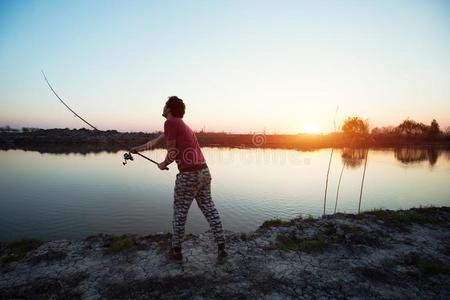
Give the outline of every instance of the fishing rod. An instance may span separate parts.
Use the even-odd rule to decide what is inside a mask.
[[[66,104],[56,92],[48,80],[43,70],[41,70],[42,73],[45,81],[53,93],[64,106],[69,110],[77,117],[90,127],[94,129],[94,131],[101,131],[78,114]],[[121,164],[125,165],[127,164],[127,160],[131,160],[132,162],[134,160],[132,155],[131,154],[132,152],[127,145],[123,143],[118,140],[118,143],[125,147],[129,151],[123,154],[124,162]],[[159,163],[146,156],[142,154],[137,151],[133,151],[133,153],[138,155],[147,160],[157,165]],[[168,166],[167,168],[166,166],[165,170],[169,170]]]

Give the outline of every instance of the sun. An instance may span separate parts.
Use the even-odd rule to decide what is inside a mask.
[[[320,134],[321,132],[320,126],[319,126],[315,124],[305,124],[303,127],[302,131],[303,133],[312,134]]]

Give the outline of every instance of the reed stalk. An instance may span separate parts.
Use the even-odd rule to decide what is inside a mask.
[[[362,179],[361,184],[360,193],[358,209],[358,215],[360,212],[361,204],[363,188],[364,184],[366,170],[368,157],[369,149],[366,150],[366,155],[364,167]]]
[[[332,148],[329,161],[327,172],[325,187],[324,198],[324,202],[323,215],[325,215],[326,209],[326,201],[328,186],[329,174],[331,166],[332,157],[333,157],[334,148]],[[334,134],[336,131],[336,117],[339,107],[338,105],[337,107],[334,116],[333,122],[334,130]]]

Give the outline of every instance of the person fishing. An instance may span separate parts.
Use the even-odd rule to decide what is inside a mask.
[[[167,152],[164,161],[157,165],[161,170],[165,170],[174,161],[176,161],[179,172],[176,176],[174,191],[173,212],[173,231],[170,251],[168,256],[172,259],[182,261],[182,242],[185,231],[185,225],[189,208],[194,198],[207,221],[213,233],[218,249],[218,259],[222,260],[228,255],[225,249],[225,238],[220,217],[211,196],[211,182],[212,178],[204,157],[195,134],[183,120],[185,112],[185,105],[182,99],[175,96],[169,97],[164,106],[162,116],[166,118],[164,125],[164,133],[144,144],[131,148],[131,152],[134,153],[152,148],[160,142],[166,139]]]
[[[161,170],[168,170],[167,166],[175,160],[180,171],[176,176],[174,192],[173,213],[173,226],[172,245],[169,253],[171,258],[177,260],[182,260],[181,245],[185,230],[185,225],[189,208],[194,198],[196,199],[198,205],[209,224],[213,232],[215,240],[218,246],[218,259],[223,259],[228,255],[225,249],[225,239],[219,214],[211,197],[211,175],[194,132],[186,125],[182,119],[185,113],[185,105],[182,100],[175,96],[170,96],[167,101],[163,109],[162,116],[166,118],[164,125],[164,133],[152,140],[144,144],[131,148],[129,152],[125,153],[123,165],[126,165],[127,160],[134,160],[130,153],[134,153],[147,160],[158,165]],[[152,148],[166,138],[167,148],[167,152],[164,162],[158,163],[150,158],[139,152]],[[72,109],[56,92],[47,78],[43,70],[41,70],[44,79],[51,91],[67,109],[96,132],[102,132],[85,119]]]

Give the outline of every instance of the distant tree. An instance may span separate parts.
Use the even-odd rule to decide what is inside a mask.
[[[8,125],[7,125],[3,127],[0,127],[0,132],[7,132],[12,133],[19,132],[19,129],[13,128],[12,128]]]
[[[358,117],[349,117],[347,118],[346,118],[342,126],[342,130],[345,134],[353,136],[358,135],[367,135],[369,131],[369,125],[367,120],[364,120]]]
[[[439,125],[435,119],[433,119],[429,128],[429,134],[431,137],[435,137],[441,134],[440,128]]]
[[[426,136],[435,137],[441,134],[442,133],[440,129],[439,125],[435,119],[431,122],[430,126],[428,126],[422,123],[419,123],[413,120],[407,119],[402,122],[396,129],[398,133],[402,135],[413,136]]]
[[[29,127],[22,127],[22,132],[32,132],[37,131],[41,128]]]
[[[377,127],[376,127],[371,130],[371,134],[381,134],[381,128]]]
[[[418,123],[417,126],[416,131],[417,129],[417,134],[421,135],[425,135],[429,130],[429,126],[426,125],[422,123]]]
[[[397,132],[400,134],[409,136],[418,135],[424,135],[428,132],[429,128],[428,126],[422,123],[419,123],[413,120],[407,119],[406,119],[398,126],[397,127]]]
[[[380,134],[384,135],[393,134],[395,133],[395,130],[396,128],[392,126],[388,126],[384,127],[376,127],[372,129],[371,134],[377,135]]]
[[[405,120],[397,127],[398,131],[398,133],[408,135],[412,135],[415,127],[416,127],[416,122],[412,120],[406,119],[408,120]]]

